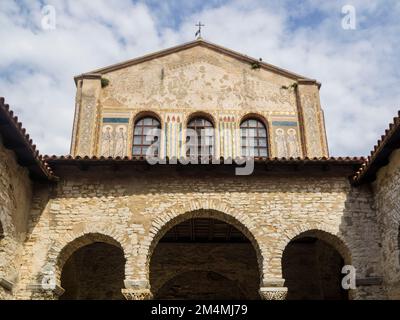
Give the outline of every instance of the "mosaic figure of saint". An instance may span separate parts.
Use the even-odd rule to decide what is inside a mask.
[[[118,127],[116,132],[115,135],[115,151],[114,156],[117,157],[123,157],[126,155],[127,139],[126,128],[122,126]]]
[[[283,158],[288,156],[288,151],[286,141],[285,132],[283,129],[279,128],[275,130],[275,140],[277,153],[277,157],[279,158]]]
[[[292,128],[287,131],[287,142],[289,157],[291,157],[295,158],[300,156],[299,147],[297,138],[297,134],[295,129]]]
[[[106,126],[103,128],[102,135],[101,152],[101,156],[108,157],[112,157],[114,152],[113,151],[114,147],[113,134],[113,128],[110,126]]]

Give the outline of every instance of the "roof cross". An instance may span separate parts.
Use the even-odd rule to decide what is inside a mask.
[[[198,31],[195,33],[195,37],[197,37],[197,39],[201,39],[201,28],[206,25],[202,24],[199,20],[199,23],[194,26],[198,27]]]

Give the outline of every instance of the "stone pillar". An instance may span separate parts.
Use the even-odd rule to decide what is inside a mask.
[[[301,132],[304,156],[311,157],[329,157],[328,150],[326,133],[323,113],[320,102],[319,89],[319,85],[316,81],[303,80],[299,80],[297,89],[299,121]]]
[[[73,129],[73,133],[71,149],[71,154],[74,156],[92,156],[96,154],[98,136],[97,138],[99,122],[99,98],[101,90],[101,75],[97,74],[85,74],[87,75],[82,75],[76,78],[77,84],[77,92],[75,116]]]
[[[260,288],[259,293],[263,301],[264,300],[285,300],[287,296],[287,291],[288,291],[287,287],[284,287],[284,279],[267,279],[263,281],[263,286]]]
[[[125,280],[124,283],[125,285],[125,289],[122,289],[122,293],[126,299],[127,300],[151,300],[153,297],[148,281],[144,280]]]

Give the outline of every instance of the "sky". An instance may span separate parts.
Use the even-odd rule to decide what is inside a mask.
[[[400,108],[400,0],[340,0],[320,1],[314,0],[290,1],[244,0],[240,1],[204,0],[152,0],[144,1],[122,0],[0,0],[0,94],[15,112],[43,154],[69,154],[75,99],[74,76],[95,69],[194,40],[196,29],[195,24],[199,21],[205,24],[202,34],[204,39],[275,65],[317,80],[322,83],[320,94],[325,116],[329,147],[331,156],[367,156]],[[342,11],[344,6],[354,11]]]

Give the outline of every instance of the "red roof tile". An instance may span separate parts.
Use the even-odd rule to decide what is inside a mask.
[[[28,169],[32,178],[39,179],[50,179],[54,178],[52,170],[40,154],[25,128],[23,128],[21,122],[18,121],[18,117],[14,116],[14,112],[10,110],[9,105],[5,103],[5,99],[0,96],[0,133],[3,139],[3,143],[5,147],[14,151],[17,157],[18,163]]]
[[[391,153],[396,149],[400,148],[400,110],[398,116],[393,119],[393,123],[389,124],[389,129],[385,130],[385,134],[381,136],[370,155],[362,165],[353,178],[354,184],[361,184],[361,183],[374,181],[376,178],[376,174],[380,168],[384,167],[388,164]]]

